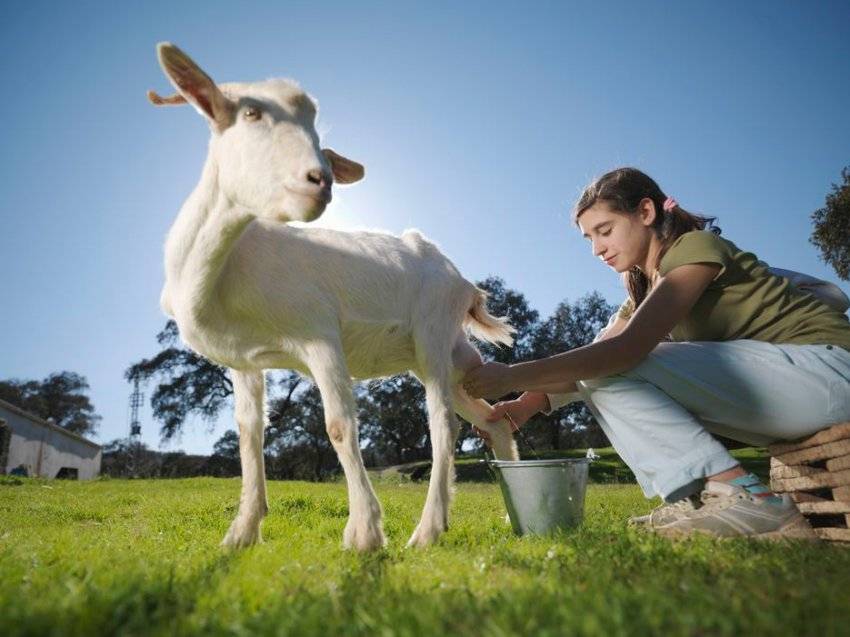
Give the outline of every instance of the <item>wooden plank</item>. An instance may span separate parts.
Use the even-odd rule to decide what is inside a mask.
[[[834,514],[850,513],[850,502],[839,502],[826,500],[819,502],[799,502],[797,506],[801,513],[805,515]]]
[[[834,501],[808,493],[804,492],[794,492],[789,494],[795,503],[800,503],[809,502],[813,503],[818,502],[832,502]],[[770,488],[775,491],[773,487]]]
[[[788,465],[777,462],[777,466],[770,469],[770,479],[778,478],[782,479],[795,478],[814,475],[827,472],[825,470],[805,465]]]
[[[832,541],[846,542],[850,542],[850,529],[830,528],[815,528],[814,531],[820,539]]]
[[[771,481],[771,484],[780,492],[786,492],[817,489],[827,487],[835,487],[850,486],[850,470],[835,472],[825,472],[810,476],[796,478],[782,479],[778,478]]]
[[[821,460],[837,458],[850,454],[850,440],[840,440],[783,454],[775,454],[776,460],[787,465],[798,465],[805,462],[811,462]]]
[[[833,499],[837,501],[850,501],[850,486],[844,486],[842,487],[834,488],[832,491]]]
[[[797,441],[778,443],[769,446],[770,455],[775,456],[839,440],[850,438],[850,422],[835,425],[821,431],[808,438]]]
[[[831,459],[826,462],[826,466],[827,470],[832,471],[838,471],[846,469],[850,469],[850,454],[840,457]]]

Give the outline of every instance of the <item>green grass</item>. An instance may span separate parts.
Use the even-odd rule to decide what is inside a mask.
[[[579,530],[552,537],[516,538],[504,521],[504,509],[497,486],[484,483],[459,483],[452,509],[451,528],[437,546],[424,550],[404,550],[424,500],[426,484],[385,481],[375,485],[384,507],[388,550],[365,556],[342,551],[339,545],[348,510],[344,484],[269,482],[270,513],[263,525],[265,544],[239,552],[224,552],[217,546],[237,508],[239,479],[64,482],[0,478],[0,633],[4,635],[336,635],[561,635],[565,634],[766,635],[845,635],[850,619],[850,548],[696,539],[674,543],[625,527],[625,518],[651,509],[634,485],[590,485],[583,525]]]

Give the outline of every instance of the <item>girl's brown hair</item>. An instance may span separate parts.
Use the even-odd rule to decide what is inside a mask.
[[[636,213],[641,201],[647,198],[652,200],[656,209],[656,218],[651,226],[661,243],[661,248],[656,266],[674,241],[683,234],[695,230],[710,230],[720,235],[720,228],[714,226],[715,217],[708,217],[690,213],[677,205],[669,211],[663,210],[667,197],[655,181],[640,170],[629,167],[616,169],[601,176],[586,187],[574,207],[573,221],[577,223],[580,216],[589,208],[601,201],[607,202],[614,211],[629,214]],[[623,275],[624,284],[636,310],[640,305],[650,290],[650,277],[636,266]]]

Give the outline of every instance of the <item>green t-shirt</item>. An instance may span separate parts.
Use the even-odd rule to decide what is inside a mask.
[[[814,296],[791,285],[788,279],[770,273],[767,266],[752,253],[742,251],[733,243],[709,231],[694,231],[683,234],[671,246],[658,264],[661,277],[679,266],[696,263],[710,263],[722,266],[720,271],[695,304],[688,316],[673,328],[671,336],[674,341],[721,341],[747,339],[789,344],[833,344],[850,351],[850,323],[847,316],[823,303]],[[632,313],[632,302],[628,300],[620,309],[620,316],[627,319]]]

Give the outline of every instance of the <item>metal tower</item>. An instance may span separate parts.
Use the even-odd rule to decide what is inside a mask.
[[[140,389],[138,378],[134,382],[134,389],[130,397],[130,431],[129,440],[134,443],[140,442],[141,430],[141,424],[139,420],[139,411],[143,403],[144,396]]]

